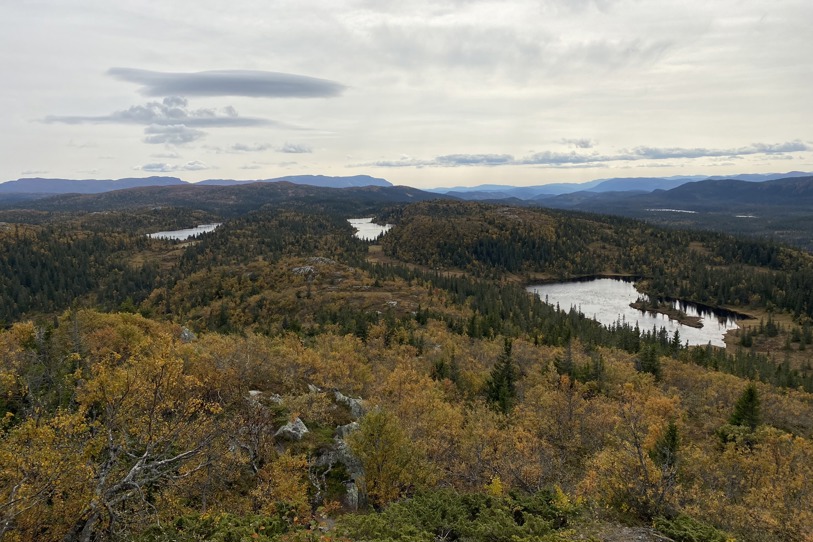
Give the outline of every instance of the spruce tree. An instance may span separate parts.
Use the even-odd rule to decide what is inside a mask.
[[[756,429],[760,422],[760,401],[755,384],[752,382],[745,389],[735,404],[734,410],[729,420],[730,425],[746,426],[752,431]]]
[[[656,381],[659,381],[662,375],[662,372],[660,360],[660,353],[658,349],[655,345],[648,345],[642,348],[636,361],[636,369],[642,372],[647,372],[654,375]]]
[[[504,349],[493,369],[486,384],[486,394],[487,398],[494,406],[499,411],[506,414],[510,411],[513,406],[516,396],[516,389],[515,384],[517,377],[511,356],[512,344],[510,340],[505,338]]]

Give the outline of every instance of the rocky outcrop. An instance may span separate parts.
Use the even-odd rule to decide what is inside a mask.
[[[333,445],[318,456],[315,461],[316,466],[331,469],[338,464],[343,465],[349,478],[344,482],[345,488],[343,503],[346,508],[352,510],[357,510],[361,503],[358,487],[356,481],[363,476],[363,469],[360,461],[352,452],[345,439],[354,431],[358,429],[359,425],[356,421],[337,427]]]
[[[309,431],[303,421],[298,417],[293,420],[294,421],[289,422],[280,428],[274,435],[277,438],[297,441],[302,439],[304,435],[308,433]]]
[[[346,396],[337,390],[334,390],[334,395],[336,403],[348,406],[352,418],[357,419],[361,418],[364,414],[363,401],[359,398],[354,398]]]
[[[336,436],[335,438],[343,441],[349,434],[358,429],[359,425],[357,421],[354,421],[346,425],[338,426],[336,429]]]
[[[185,327],[183,327],[180,334],[179,338],[182,343],[190,343],[198,339],[194,332]]]

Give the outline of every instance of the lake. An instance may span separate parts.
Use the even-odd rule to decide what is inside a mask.
[[[186,240],[200,234],[213,231],[222,224],[218,223],[214,223],[212,224],[205,224],[199,225],[193,228],[170,231],[164,231],[148,234],[148,237],[156,239],[182,240]]]
[[[682,343],[688,341],[690,345],[705,345],[709,343],[716,346],[725,347],[723,337],[727,331],[737,329],[736,316],[699,307],[693,304],[675,301],[676,306],[690,316],[700,316],[703,327],[699,329],[683,325],[663,315],[639,311],[629,306],[639,297],[647,297],[636,290],[632,282],[618,279],[602,278],[584,281],[556,283],[529,286],[527,290],[538,295],[542,300],[552,305],[558,304],[561,309],[566,310],[575,307],[586,316],[608,326],[620,320],[634,326],[636,322],[642,331],[665,327],[671,337],[677,329]]]
[[[382,234],[386,232],[394,226],[390,224],[382,225],[373,223],[373,218],[354,218],[347,221],[356,229],[355,237],[363,240],[370,241],[377,239]]]

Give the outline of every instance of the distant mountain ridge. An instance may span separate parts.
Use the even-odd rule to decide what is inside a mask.
[[[177,207],[196,209],[216,213],[224,217],[237,216],[261,208],[281,206],[295,207],[344,209],[351,213],[366,212],[383,204],[408,203],[430,199],[454,199],[447,196],[427,192],[405,186],[372,186],[337,188],[323,187],[281,181],[277,182],[258,182],[223,185],[203,185],[199,183],[186,183],[168,186],[149,186],[91,194],[80,194],[74,193],[50,195],[24,201],[17,200],[3,201],[0,210],[21,209],[51,212],[96,212],[127,209]]]
[[[595,213],[617,215],[646,220],[657,224],[675,227],[722,231],[737,234],[753,235],[791,244],[813,252],[813,174],[805,177],[790,177],[757,182],[732,179],[710,179],[686,183],[668,190],[655,190],[651,192],[600,192],[584,191],[554,196],[540,196],[530,203],[544,207]]]
[[[37,197],[65,194],[98,194],[116,190],[161,186],[179,186],[197,184],[201,185],[230,186],[257,183],[289,182],[295,184],[332,188],[344,188],[369,186],[390,187],[394,185],[384,179],[363,175],[337,177],[320,175],[295,175],[268,179],[244,180],[213,179],[194,183],[184,181],[176,177],[156,176],[141,178],[126,178],[114,180],[99,180],[93,179],[77,180],[54,178],[22,178],[0,183],[0,195],[13,194],[25,194]]]
[[[667,190],[597,192],[585,191],[555,196],[540,196],[534,199],[535,203],[546,207],[626,214],[644,211],[649,208],[677,208],[694,211],[720,211],[749,210],[771,207],[797,208],[813,206],[813,174],[803,177],[789,177],[758,182],[724,178],[689,182]]]
[[[144,178],[126,178],[114,180],[97,180],[93,179],[77,180],[54,178],[22,178],[5,182],[0,184],[0,194],[63,194],[70,193],[93,194],[116,190],[152,186],[170,186],[188,184],[177,177],[152,176]]]
[[[367,175],[343,176],[307,175],[294,175],[261,180],[234,180],[216,179],[206,180],[193,184],[223,186],[240,185],[258,182],[289,182],[293,184],[297,184],[327,188],[346,188],[372,186],[391,187],[394,185],[383,178],[378,178]]]
[[[762,174],[742,174],[730,176],[706,176],[700,175],[661,177],[630,177],[598,179],[582,183],[559,183],[521,187],[517,186],[489,184],[469,187],[437,188],[428,191],[445,194],[468,200],[492,201],[513,198],[538,201],[555,196],[588,192],[593,193],[624,192],[652,192],[656,190],[669,190],[690,183],[705,180],[718,180],[731,179],[755,183],[759,183],[778,179],[811,176],[813,173],[794,171],[784,173]],[[593,199],[585,194],[576,199]]]
[[[0,198],[5,201],[32,199],[53,195],[68,194],[98,194],[115,190],[160,186],[179,186],[190,185],[213,186],[233,186],[262,183],[288,182],[293,184],[329,188],[347,188],[373,186],[392,187],[392,183],[384,179],[367,175],[341,176],[311,175],[293,175],[273,178],[252,180],[210,179],[194,183],[170,176],[153,176],[141,178],[101,179],[21,178],[0,183]],[[551,197],[570,194],[580,194],[576,200],[594,199],[582,193],[635,193],[668,190],[690,183],[705,180],[720,180],[731,179],[757,183],[784,178],[811,176],[813,173],[792,171],[786,173],[764,174],[744,174],[729,176],[710,176],[634,177],[599,179],[581,183],[555,183],[531,186],[518,186],[490,184],[469,187],[433,188],[425,191],[468,200],[494,201],[499,200],[524,200],[530,203],[546,200]]]

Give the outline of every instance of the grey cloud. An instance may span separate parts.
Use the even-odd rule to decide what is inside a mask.
[[[178,96],[168,96],[159,101],[150,101],[145,104],[132,106],[124,110],[116,111],[108,115],[96,116],[64,116],[52,115],[45,118],[43,122],[50,123],[77,124],[121,124],[146,125],[143,142],[150,144],[182,145],[193,142],[205,137],[206,133],[199,128],[242,127],[267,126],[286,127],[281,123],[256,117],[241,117],[233,106],[227,106],[221,109],[202,108],[196,109],[190,108],[186,98]]]
[[[227,147],[213,146],[205,146],[203,147],[217,154],[237,154],[257,152],[262,152],[273,148],[273,146],[267,143],[258,143],[252,144],[236,143]]]
[[[334,97],[340,95],[347,87],[334,81],[293,74],[263,71],[233,70],[209,71],[190,73],[160,72],[129,68],[114,67],[108,70],[107,74],[118,79],[141,85],[142,95],[158,97],[174,95],[187,96],[233,96],[283,98],[307,98]]]
[[[160,172],[162,173],[180,171],[197,171],[211,169],[208,165],[200,161],[191,161],[184,164],[152,163],[145,164],[140,166],[136,166],[134,169],[147,172]]]
[[[519,158],[506,154],[459,154],[439,156],[429,160],[407,158],[391,161],[380,161],[360,165],[391,168],[408,167],[448,167],[522,165],[560,167],[591,167],[612,162],[630,162],[642,160],[689,159],[726,157],[733,158],[756,155],[769,155],[773,158],[792,158],[788,153],[813,150],[809,145],[797,140],[778,144],[757,143],[742,147],[727,149],[689,148],[668,148],[638,147],[615,154],[611,154],[543,151]]]
[[[641,158],[659,159],[680,158],[723,157],[732,157],[757,154],[780,155],[792,152],[799,152],[811,150],[810,146],[800,141],[800,140],[778,144],[769,144],[757,143],[742,147],[727,149],[718,149],[696,148],[689,149],[677,148],[665,148],[637,147],[631,150],[629,158],[618,158],[634,160]]]
[[[603,75],[620,70],[652,65],[676,45],[674,40],[657,37],[610,38],[603,34],[563,36],[553,26],[544,24],[526,28],[502,24],[496,21],[489,24],[471,24],[447,20],[440,24],[427,25],[416,19],[394,23],[385,22],[366,28],[366,34],[371,56],[407,69],[410,78],[422,78],[433,70],[440,70],[442,74],[472,72],[482,84],[484,78],[503,84],[506,79],[525,83],[565,75],[577,77]]]
[[[563,144],[574,147],[584,149],[588,149],[594,147],[595,143],[591,139],[585,138],[563,138],[561,141]]]
[[[152,125],[145,128],[146,137],[142,141],[149,144],[157,144],[180,145],[193,142],[205,136],[205,132],[179,124],[181,125]]]
[[[611,157],[594,154],[581,154],[574,152],[565,153],[557,152],[546,151],[539,152],[517,160],[515,163],[522,165],[552,165],[556,166],[561,165],[586,164],[591,163],[613,161]]]
[[[312,153],[313,151],[311,147],[307,145],[286,142],[284,145],[277,147],[267,143],[259,143],[251,144],[239,143],[233,144],[227,147],[205,147],[217,153],[238,154],[245,153],[262,152],[273,149],[277,152],[284,153],[298,154],[307,153]]]
[[[277,149],[278,152],[295,154],[312,153],[313,151],[311,147],[307,145],[303,144],[299,144],[286,142],[285,144]]]
[[[82,124],[89,123],[96,123],[163,125],[182,125],[199,128],[210,127],[241,127],[271,125],[279,125],[279,123],[265,119],[249,117],[240,117],[235,109],[230,106],[220,111],[213,109],[189,109],[187,99],[177,96],[165,97],[161,102],[155,101],[149,102],[143,105],[136,105],[124,110],[114,112],[108,115],[96,116],[71,116],[49,115],[43,120],[47,123]]]
[[[230,146],[229,149],[230,151],[239,153],[246,152],[260,152],[268,150],[273,147],[269,144],[261,144],[257,143],[252,145],[248,144],[237,143]]]
[[[21,171],[21,175],[25,176],[34,175],[40,175],[49,173],[49,171],[47,170],[23,170],[25,171]]]
[[[455,154],[451,155],[440,156],[435,158],[435,162],[442,166],[460,166],[479,165],[490,166],[510,164],[514,161],[513,156],[505,154]]]

